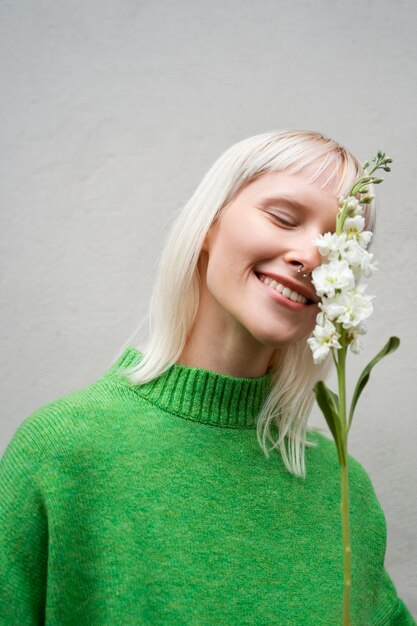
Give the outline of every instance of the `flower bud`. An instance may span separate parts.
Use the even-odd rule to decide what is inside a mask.
[[[372,194],[368,194],[361,199],[361,203],[364,204],[370,204],[375,198],[376,197]]]
[[[353,196],[350,196],[347,200],[347,207],[349,210],[353,210],[357,209],[359,203],[358,199]]]

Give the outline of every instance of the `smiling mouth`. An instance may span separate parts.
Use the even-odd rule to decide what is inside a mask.
[[[305,305],[315,304],[314,302],[301,294],[274,280],[262,274],[256,273],[259,280],[289,300]]]

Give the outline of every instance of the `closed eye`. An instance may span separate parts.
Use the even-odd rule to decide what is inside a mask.
[[[287,227],[291,228],[296,226],[296,224],[292,223],[280,216],[272,213],[271,215],[275,218],[274,219],[284,226]]]

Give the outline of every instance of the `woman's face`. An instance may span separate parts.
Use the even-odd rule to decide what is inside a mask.
[[[237,335],[273,348],[283,347],[309,335],[313,329],[318,311],[317,298],[310,276],[304,279],[302,274],[311,272],[322,260],[312,240],[321,233],[335,230],[335,219],[339,208],[336,186],[333,182],[324,189],[319,188],[327,178],[324,173],[312,184],[307,183],[313,170],[307,168],[301,173],[272,172],[265,174],[252,181],[226,206],[219,219],[211,226],[206,237],[201,255],[199,268],[202,279],[201,303],[208,309],[212,327],[221,330],[227,342],[228,328],[235,341]],[[262,281],[264,275],[278,282],[278,290]],[[296,272],[303,264],[303,272]]]

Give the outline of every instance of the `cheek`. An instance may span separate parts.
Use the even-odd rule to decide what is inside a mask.
[[[215,246],[210,252],[207,265],[205,278],[208,291],[212,294],[216,300],[221,301],[230,292],[233,281],[233,259],[229,249],[227,247],[223,250],[221,246]]]
[[[310,334],[313,330],[316,324],[316,320],[317,316],[320,311],[319,307],[315,305],[311,305],[306,313],[306,321],[305,326]]]
[[[245,269],[251,262],[256,245],[248,238],[243,239],[240,231],[234,231],[215,241],[209,252],[207,276],[208,274],[208,280],[222,284],[231,286],[236,285],[236,281],[240,278]]]

